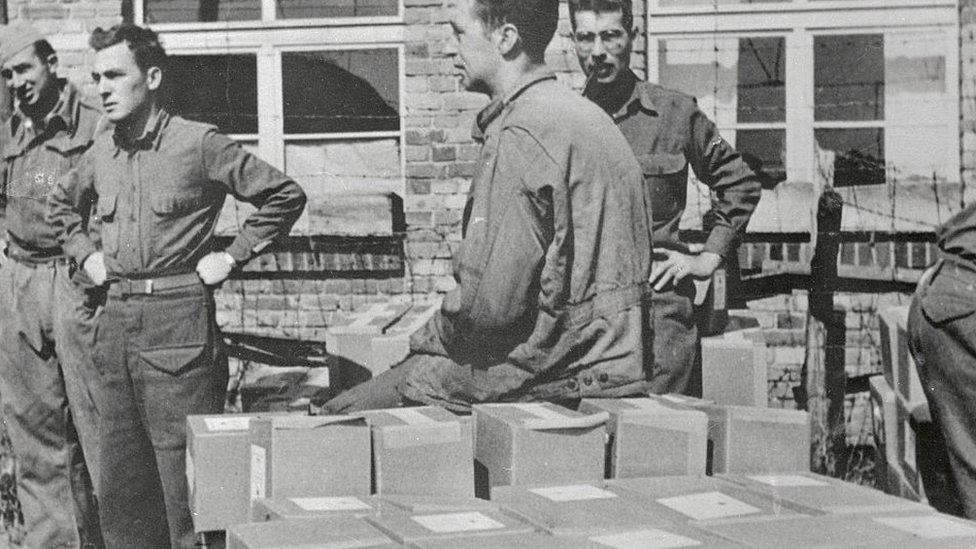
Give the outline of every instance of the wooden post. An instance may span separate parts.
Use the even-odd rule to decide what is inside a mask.
[[[801,373],[801,386],[796,394],[798,408],[809,410],[811,425],[811,470],[838,477],[844,473],[839,469],[837,457],[844,451],[845,441],[844,406],[846,379],[844,350],[846,341],[845,311],[835,309],[833,292],[837,278],[837,262],[840,246],[839,233],[841,225],[843,202],[839,194],[828,186],[819,198],[816,219],[816,243],[811,265],[809,300],[806,327],[806,347],[804,364]]]

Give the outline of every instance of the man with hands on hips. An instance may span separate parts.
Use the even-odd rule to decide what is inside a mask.
[[[277,237],[288,233],[305,206],[305,194],[294,181],[251,154],[210,125],[188,121],[167,112],[159,103],[158,92],[166,71],[167,56],[154,31],[124,23],[107,30],[95,29],[89,41],[95,52],[93,77],[107,118],[116,125],[113,131],[101,133],[80,165],[60,181],[50,197],[48,217],[66,253],[80,265],[95,284],[107,288],[93,343],[94,363],[100,374],[94,396],[100,413],[99,493],[102,531],[108,548],[194,547],[195,539],[188,501],[185,467],[186,415],[222,412],[228,373],[215,316],[213,287],[226,279],[235,266],[246,262]],[[227,194],[256,206],[227,250],[215,250],[214,228]],[[81,212],[95,211],[86,230]]]
[[[708,279],[726,257],[735,252],[740,237],[761,195],[760,177],[719,134],[714,124],[698,108],[694,97],[641,80],[628,68],[635,34],[632,0],[569,0],[570,19],[579,62],[588,79],[584,94],[610,114],[628,142],[640,163],[654,212],[653,242],[654,262],[650,279],[654,287],[651,319],[655,341],[650,372],[649,388],[652,393],[682,393],[694,396],[701,396],[700,340],[697,330],[694,306],[695,288],[692,279]],[[712,190],[713,202],[705,223],[707,236],[702,253],[693,253],[679,237],[679,223],[685,210],[689,165],[700,181]]]

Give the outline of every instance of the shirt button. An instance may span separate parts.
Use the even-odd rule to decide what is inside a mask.
[[[593,382],[593,378],[589,376],[585,376],[582,380],[584,384],[588,386],[592,384]]]
[[[577,381],[575,379],[571,379],[567,381],[566,385],[569,390],[573,391],[577,390],[579,386]]]
[[[604,383],[608,382],[610,376],[606,373],[600,373],[598,377],[599,382]]]

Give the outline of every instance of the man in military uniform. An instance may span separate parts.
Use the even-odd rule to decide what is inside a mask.
[[[95,410],[87,381],[92,375],[89,337],[93,310],[86,302],[85,290],[72,284],[70,263],[45,216],[47,199],[57,179],[75,167],[92,142],[101,114],[97,108],[87,102],[76,88],[56,75],[57,57],[49,42],[29,24],[17,23],[0,29],[0,71],[15,100],[15,112],[3,127],[2,200],[2,266],[0,276],[0,385],[4,414],[17,463],[18,494],[25,523],[24,544],[29,547],[93,547],[101,544],[86,457],[94,470],[97,456]]]
[[[102,526],[107,546],[117,548],[193,547],[195,539],[188,505],[185,469],[186,415],[222,412],[228,373],[215,320],[213,288],[275,238],[288,232],[304,208],[305,195],[297,184],[208,125],[185,120],[169,113],[159,105],[158,91],[164,77],[167,57],[154,31],[122,23],[108,30],[96,29],[89,40],[95,52],[93,76],[107,117],[116,125],[114,131],[99,135],[82,164],[61,181],[52,196],[49,216],[67,253],[78,262],[96,285],[107,285],[107,299],[100,317],[93,350],[102,386],[95,396],[101,416],[100,493]],[[215,249],[214,227],[227,193],[257,206],[228,249]],[[95,205],[94,236],[83,229],[83,214]]]
[[[456,5],[452,22],[458,49],[458,65],[465,88],[489,94],[492,100],[477,116],[474,137],[483,146],[465,212],[462,243],[454,258],[457,288],[446,296],[441,311],[411,339],[411,355],[396,368],[325,403],[325,411],[338,412],[411,403],[438,404],[462,412],[477,402],[538,400],[574,402],[583,397],[615,397],[641,393],[646,380],[643,355],[646,341],[644,324],[649,298],[651,216],[638,166],[623,137],[599,108],[559,84],[544,62],[544,52],[557,27],[558,0],[463,0]]]
[[[635,33],[631,0],[569,0],[570,15],[579,62],[589,79],[584,94],[611,115],[637,156],[652,200],[654,215],[653,243],[655,258],[651,281],[654,285],[652,322],[655,340],[650,391],[654,393],[682,393],[694,396],[701,396],[701,351],[694,308],[695,288],[692,279],[708,280],[726,257],[733,253],[761,194],[760,177],[718,133],[714,124],[698,109],[694,98],[649,82],[643,82],[628,68]],[[687,243],[679,239],[679,223],[685,210],[689,164],[697,177],[712,190],[713,201],[706,225],[707,237],[702,252],[691,252]]]

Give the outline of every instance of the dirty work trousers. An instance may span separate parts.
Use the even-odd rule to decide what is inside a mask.
[[[102,527],[109,549],[152,549],[193,547],[195,539],[188,503],[188,488],[185,468],[186,416],[193,414],[220,413],[223,409],[228,373],[216,323],[212,291],[197,280],[176,288],[154,289],[163,285],[139,280],[111,284],[95,338],[94,357],[104,387],[96,399],[101,413],[101,456],[100,487]]]
[[[23,546],[32,548],[101,547],[101,541],[87,458],[92,471],[97,468],[97,414],[89,385],[92,375],[90,350],[95,308],[85,303],[85,293],[69,279],[67,262],[57,261],[29,264],[7,259],[0,272],[0,398],[16,461],[17,489],[25,524]]]
[[[649,393],[654,394],[676,393],[700,398],[702,393],[701,362],[701,343],[698,335],[697,320],[694,304],[695,288],[691,278],[684,278],[677,287],[670,284],[660,292],[653,292],[650,317],[653,327],[653,364],[646,367],[651,373],[649,381]]]
[[[934,423],[944,436],[953,481],[966,518],[976,519],[976,314],[976,264],[961,260],[942,260],[931,269],[919,284],[910,307],[907,327],[909,348],[914,358]]]

